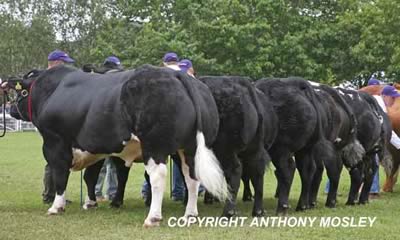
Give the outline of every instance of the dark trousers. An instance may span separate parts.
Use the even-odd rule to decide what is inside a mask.
[[[49,165],[47,163],[44,170],[44,176],[43,180],[44,188],[42,195],[44,201],[49,200],[53,200],[55,197],[55,184],[53,181],[51,169]]]

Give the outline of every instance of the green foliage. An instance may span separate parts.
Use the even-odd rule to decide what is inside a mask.
[[[77,65],[88,63],[100,64],[109,55],[113,54],[119,56],[126,67],[135,67],[147,63],[159,65],[163,54],[168,51],[175,51],[183,58],[192,58],[196,72],[201,75],[211,74],[216,75],[246,75],[255,79],[269,76],[284,77],[296,75],[315,81],[336,84],[345,80],[352,80],[361,84],[373,74],[391,81],[399,81],[400,67],[400,39],[397,32],[400,27],[400,5],[394,0],[381,0],[377,1],[361,0],[315,1],[281,0],[179,0],[133,1],[111,0],[72,1],[38,0],[2,0],[0,7],[0,27],[2,34],[0,38],[1,76],[11,75],[35,67],[46,67],[46,54],[55,48],[66,50],[77,61]]]

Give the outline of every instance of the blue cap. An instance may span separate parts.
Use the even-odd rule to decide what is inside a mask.
[[[179,61],[178,55],[177,54],[173,52],[168,52],[170,53],[166,53],[163,58],[163,62],[167,63],[170,62],[175,62]]]
[[[368,82],[368,86],[373,85],[380,85],[381,83],[378,79],[374,78],[371,78]]]
[[[52,52],[48,55],[48,61],[55,61],[59,60],[68,63],[74,63],[75,61],[75,60],[69,57],[68,54],[63,51],[59,50],[56,50]]]
[[[122,64],[121,63],[119,59],[120,58],[118,58],[114,56],[110,56],[106,58],[103,64],[103,65],[107,63],[112,63],[118,66]]]
[[[382,90],[381,95],[385,96],[396,97],[400,97],[400,93],[398,93],[396,89],[395,88],[395,87],[388,85],[389,86],[385,86]]]
[[[181,70],[181,71],[186,73],[188,70],[189,69],[193,66],[191,61],[187,59],[185,59],[181,60],[178,64],[178,65]]]

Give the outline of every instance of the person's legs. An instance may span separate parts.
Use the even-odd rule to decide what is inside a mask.
[[[98,201],[104,199],[104,197],[102,192],[104,181],[106,177],[107,168],[105,162],[107,161],[105,161],[100,171],[98,178],[97,183],[95,187],[95,194]]]
[[[113,161],[110,160],[112,159],[107,158],[105,162],[106,167],[107,169],[106,180],[107,184],[107,188],[106,193],[109,200],[112,200],[114,197],[117,191],[118,181],[116,169],[115,165]]]
[[[329,178],[326,183],[325,190],[324,191],[325,193],[329,193],[330,185]]]
[[[182,174],[179,168],[178,164],[175,163],[175,160],[173,163],[173,182],[172,197],[174,201],[181,201],[184,199],[185,191],[185,186],[183,180]],[[173,155],[172,157],[177,157],[177,155]]]
[[[377,155],[376,154],[375,161],[376,159],[376,163],[378,167],[378,168],[374,176],[372,185],[370,191],[371,194],[378,195],[380,191],[379,180],[379,160]]]
[[[43,202],[46,203],[51,203],[54,201],[55,195],[55,186],[52,177],[52,175],[50,167],[47,163],[44,170],[44,176],[43,180],[44,188],[42,195]]]

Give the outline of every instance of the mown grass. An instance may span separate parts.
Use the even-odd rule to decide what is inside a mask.
[[[365,206],[348,207],[344,205],[346,198],[349,184],[348,173],[344,171],[339,189],[340,195],[337,209],[328,209],[323,206],[326,197],[321,188],[317,209],[302,213],[291,211],[290,216],[311,216],[320,217],[324,216],[377,217],[376,223],[372,227],[362,228],[322,228],[317,226],[302,228],[291,228],[287,227],[275,228],[253,228],[249,226],[252,203],[244,203],[239,200],[237,204],[242,216],[250,217],[243,227],[231,228],[201,228],[197,226],[186,228],[172,228],[167,225],[168,218],[174,216],[178,217],[184,214],[184,206],[169,199],[169,192],[165,193],[163,208],[163,221],[160,228],[150,229],[142,229],[142,224],[148,210],[144,205],[140,195],[140,187],[143,181],[143,165],[135,165],[131,171],[127,187],[124,207],[120,210],[110,209],[107,203],[100,204],[99,209],[92,211],[83,211],[80,207],[80,173],[75,171],[71,174],[67,191],[68,198],[73,200],[73,204],[67,206],[66,213],[60,216],[49,216],[45,214],[48,206],[42,203],[41,198],[43,169],[45,162],[42,156],[41,149],[42,139],[37,133],[10,133],[4,138],[0,140],[0,239],[149,239],[269,239],[386,239],[399,239],[398,234],[400,223],[400,193],[385,194],[378,200],[374,200]],[[272,216],[275,211],[276,200],[272,197],[277,183],[271,169],[266,172],[264,201],[268,216]],[[221,203],[210,206],[202,204],[202,198],[199,202],[199,211],[201,216],[220,216],[222,209]],[[291,193],[291,207],[295,207],[299,195],[300,183],[297,175]]]

